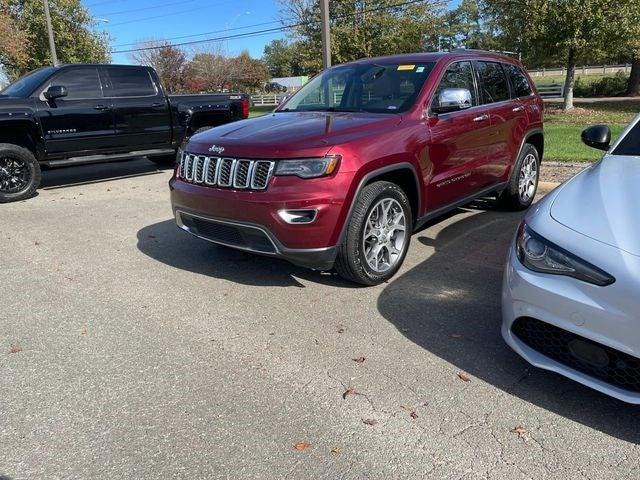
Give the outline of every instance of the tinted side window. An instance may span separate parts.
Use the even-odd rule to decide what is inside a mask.
[[[619,155],[640,156],[640,122],[635,124],[635,125],[620,142],[619,146],[611,153],[614,155]]]
[[[502,66],[504,67],[510,80],[513,90],[514,97],[524,97],[528,96],[532,94],[532,90],[527,78],[526,77],[519,67],[510,64],[506,64]]]
[[[52,85],[57,86],[66,86],[68,94],[63,100],[84,99],[88,99],[99,98],[103,96],[97,69],[95,68],[74,68],[63,72],[59,75],[55,76],[50,83],[45,89]]]
[[[148,96],[156,95],[156,89],[150,75],[147,70],[143,69],[121,68],[106,68],[110,79],[110,84],[109,95],[116,97],[125,97]]]
[[[437,88],[432,101],[436,103],[441,91],[448,88],[463,88],[469,90],[471,93],[473,106],[478,105],[475,89],[471,62],[467,61],[457,62],[450,65],[445,72]]]
[[[506,77],[500,64],[495,62],[485,62],[481,61],[476,63],[479,80],[479,86],[481,90],[483,103],[490,103],[508,100],[510,97],[509,89]]]

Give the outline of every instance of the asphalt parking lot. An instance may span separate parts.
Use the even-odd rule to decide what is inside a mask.
[[[639,478],[640,411],[552,374],[531,368],[504,344],[500,336],[500,285],[505,252],[522,215],[497,211],[489,202],[464,209],[414,235],[406,263],[394,281],[374,288],[357,288],[332,275],[305,270],[280,261],[229,250],[188,236],[175,227],[168,199],[169,170],[159,171],[148,160],[45,172],[40,195],[28,201],[0,206],[0,479],[228,478],[233,479],[549,478],[578,479]]]

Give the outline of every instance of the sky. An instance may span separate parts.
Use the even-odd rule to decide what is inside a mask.
[[[234,35],[247,32],[280,27],[278,19],[279,6],[276,0],[81,0],[97,21],[97,29],[106,31],[110,35],[112,48],[116,51],[134,48],[133,44],[146,39],[167,39],[175,43]],[[235,55],[246,49],[254,57],[261,57],[265,45],[275,38],[284,38],[285,32],[272,32],[267,34],[246,38],[224,40],[222,46],[225,53]],[[112,58],[113,63],[132,63],[129,53],[113,53]],[[185,48],[196,49],[206,48],[206,43]],[[203,33],[208,35],[191,36]]]

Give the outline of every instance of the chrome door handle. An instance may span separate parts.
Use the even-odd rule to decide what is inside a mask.
[[[95,108],[93,109],[98,110],[102,110],[102,111],[110,109],[109,108],[109,106],[105,105],[97,105],[93,107]]]
[[[473,118],[473,121],[476,122],[480,122],[485,121],[489,119],[489,116],[486,114],[484,114],[477,117]]]
[[[159,103],[154,103],[150,106],[153,108],[158,108],[163,107],[166,105],[163,103],[157,102]]]
[[[517,106],[512,109],[512,112],[519,112],[524,111],[524,106]]]

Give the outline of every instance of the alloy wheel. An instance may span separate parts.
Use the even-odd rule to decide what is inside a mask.
[[[20,192],[28,186],[31,174],[28,165],[22,160],[10,157],[2,157],[0,160],[0,192],[5,193],[15,193]]]
[[[538,165],[536,157],[529,152],[523,160],[519,177],[519,193],[520,199],[524,204],[528,203],[535,194],[538,177]]]
[[[406,218],[403,208],[397,200],[390,198],[384,198],[376,203],[370,211],[365,224],[362,242],[365,259],[369,268],[378,273],[384,273],[393,267],[401,258],[406,244]]]

